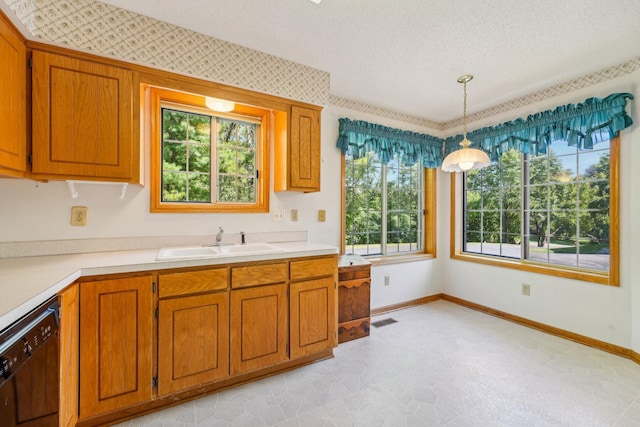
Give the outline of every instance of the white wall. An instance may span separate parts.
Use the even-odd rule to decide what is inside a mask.
[[[448,259],[443,268],[447,275],[445,293],[529,319],[614,344],[640,351],[640,266],[636,245],[640,238],[640,228],[636,218],[640,210],[640,194],[637,190],[639,174],[637,165],[640,161],[640,120],[636,98],[627,108],[635,124],[621,133],[621,287],[613,287],[502,268]],[[615,92],[629,92],[636,95],[640,77],[640,71],[626,76],[532,105],[517,111],[469,125],[471,129],[492,125],[570,103],[579,103],[590,97],[603,97]],[[449,241],[449,218],[445,217],[438,224],[441,239]],[[449,204],[449,185],[447,190],[439,194],[438,203]],[[521,294],[521,283],[531,284],[531,297],[526,297]]]

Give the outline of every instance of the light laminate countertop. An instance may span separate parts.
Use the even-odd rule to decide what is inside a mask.
[[[209,266],[241,262],[269,260],[337,254],[339,249],[332,246],[304,241],[269,243],[283,251],[263,254],[223,256],[177,260],[155,260],[159,249],[84,253],[80,254],[57,255],[0,259],[0,331],[4,329],[81,277],[86,276],[136,272],[188,267]]]

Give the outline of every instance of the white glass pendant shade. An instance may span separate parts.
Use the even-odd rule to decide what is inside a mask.
[[[208,108],[215,111],[222,112],[228,112],[232,111],[235,107],[235,103],[224,99],[209,97],[205,97],[205,103]]]
[[[442,166],[442,170],[445,172],[465,172],[471,170],[483,168],[490,165],[490,160],[488,156],[484,151],[477,149],[467,147],[471,142],[465,138],[460,144],[463,148],[449,154],[444,160]]]
[[[463,148],[449,154],[444,160],[442,164],[442,170],[445,172],[465,172],[471,170],[483,168],[490,165],[490,160],[487,154],[481,150],[468,147],[472,143],[467,138],[467,119],[466,114],[467,102],[467,97],[466,84],[474,78],[471,74],[460,76],[457,81],[464,84],[464,98],[463,117],[464,127],[463,140],[459,143]]]

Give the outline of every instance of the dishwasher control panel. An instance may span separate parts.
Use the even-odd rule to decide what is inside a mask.
[[[49,339],[56,334],[58,330],[57,319],[57,304],[55,308],[50,307],[30,318],[22,328],[8,332],[10,336],[5,336],[0,347],[0,386],[14,374],[36,353],[42,348]]]

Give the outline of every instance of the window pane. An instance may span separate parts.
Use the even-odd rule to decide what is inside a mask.
[[[465,234],[464,249],[466,252],[481,253],[481,232],[467,232]]]
[[[238,202],[243,203],[254,202],[257,198],[257,185],[256,174],[257,166],[255,137],[257,126],[256,124],[218,118],[217,122],[218,130],[217,158],[218,178],[218,201],[231,203]]]
[[[186,113],[165,109],[163,109],[163,141],[187,141],[187,115]]]
[[[165,142],[163,148],[163,166],[164,170],[172,170],[187,171],[187,144],[181,143]]]
[[[189,173],[187,176],[188,182],[188,192],[187,201],[194,202],[209,202],[211,198],[210,195],[210,174]]]
[[[483,203],[483,209],[489,209],[496,210],[500,208],[500,189],[496,187],[492,188],[488,188],[482,193]]]
[[[190,170],[198,172],[207,173],[210,171],[210,161],[211,157],[210,152],[210,145],[191,144],[189,151],[189,160]]]
[[[574,183],[568,183],[564,184],[554,184],[549,186],[550,202],[551,210],[568,209],[575,209],[577,201],[577,185]]]
[[[481,216],[481,212],[475,211],[466,212],[466,231],[479,231],[482,229]]]
[[[610,263],[610,251],[609,220],[610,216],[608,211],[593,211],[595,212],[581,213],[580,218],[579,260],[579,266],[586,268],[605,270],[609,269]]]
[[[162,178],[162,201],[179,202],[210,202],[211,189],[210,166],[210,138],[211,116],[162,108],[163,121],[162,160],[163,169]]]
[[[529,187],[529,199],[528,199],[530,210],[545,210],[548,208],[549,198],[549,188],[546,184],[545,186],[540,185],[536,186]]]
[[[560,212],[555,211],[551,213],[549,241],[549,262],[562,265],[577,266],[577,251],[576,240],[577,236],[576,221],[576,211]]]
[[[162,199],[164,201],[186,201],[187,175],[181,172],[163,172],[163,181],[162,190],[163,194]]]
[[[534,157],[529,160],[529,185],[538,185],[542,184],[546,185],[548,181],[548,175],[549,171],[548,162],[548,155],[543,155]]]

